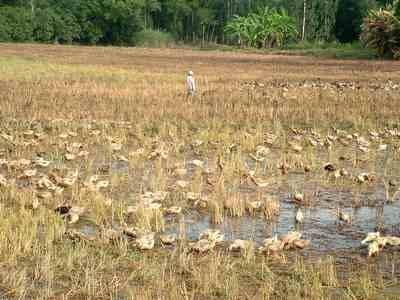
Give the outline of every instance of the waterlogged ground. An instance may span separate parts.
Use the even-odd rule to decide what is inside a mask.
[[[195,242],[201,233],[209,228],[218,229],[224,234],[226,246],[236,239],[250,240],[261,246],[264,239],[292,231],[300,231],[311,243],[304,251],[329,252],[360,249],[360,241],[370,232],[380,231],[386,235],[400,235],[400,229],[400,174],[399,153],[400,135],[397,129],[385,129],[363,132],[350,132],[333,129],[325,134],[310,130],[289,129],[275,133],[265,132],[253,132],[255,146],[245,145],[248,150],[242,151],[240,143],[230,144],[219,143],[218,138],[201,140],[194,135],[185,141],[173,140],[168,141],[156,136],[139,142],[131,138],[133,123],[84,122],[74,127],[61,120],[56,120],[49,123],[11,121],[2,129],[1,150],[1,172],[5,186],[15,186],[18,190],[31,192],[39,199],[37,204],[55,208],[61,206],[78,204],[82,193],[89,190],[104,197],[110,211],[118,207],[125,215],[130,207],[139,207],[143,204],[143,195],[150,192],[163,191],[164,197],[155,201],[160,204],[160,211],[164,216],[164,225],[156,231],[176,234],[180,237]],[[102,228],[96,221],[95,213],[87,203],[79,220],[69,226],[87,235],[95,237]],[[264,199],[275,198],[281,205],[276,217],[268,218],[263,214]],[[232,216],[226,203],[232,197],[244,205],[240,216]],[[72,172],[77,174],[72,184],[63,184],[59,177]],[[60,188],[59,192],[40,185],[44,177]],[[172,214],[162,212],[172,206],[182,207],[182,213]],[[294,220],[298,208],[304,213],[304,221],[299,224]],[[350,223],[341,221],[338,216],[338,209],[350,216]],[[109,219],[110,228],[118,229],[122,224]],[[260,201],[260,209],[249,210],[249,204]],[[295,201],[294,196],[297,192],[304,196],[303,201]],[[37,159],[47,161],[49,166],[41,166]],[[219,209],[216,222],[215,215],[215,206]],[[96,186],[98,181],[105,182],[104,186]],[[245,132],[244,136],[251,139],[251,133]],[[328,163],[332,165],[333,170],[327,170]],[[195,194],[200,204],[189,194]],[[150,225],[147,230],[155,230]]]
[[[398,299],[400,271],[398,238],[390,240],[392,244],[378,245],[378,254],[368,258],[369,246],[360,244],[369,232],[378,232],[385,237],[400,237],[400,132],[399,127],[400,63],[391,61],[354,61],[324,60],[307,57],[163,49],[106,48],[0,44],[0,271],[0,298],[154,299]],[[199,89],[196,98],[186,98],[185,75],[188,69],[194,69]],[[230,251],[233,242],[238,239],[252,242],[239,252]],[[218,229],[224,237],[212,232],[199,238],[208,229]],[[287,243],[288,232],[295,232],[296,240]],[[296,222],[299,210],[303,216],[302,222]],[[267,247],[265,240],[277,236]],[[168,242],[174,233],[178,240]]]
[[[385,232],[391,235],[398,235],[400,232],[399,216],[400,210],[398,203],[391,205],[385,205],[383,208],[383,214],[380,213],[381,208],[364,207],[345,211],[353,214],[353,226],[338,226],[336,212],[334,209],[324,208],[311,208],[305,210],[305,216],[306,220],[302,226],[297,226],[294,224],[295,216],[295,212],[292,205],[283,205],[279,218],[274,223],[266,222],[264,217],[253,217],[247,216],[240,218],[235,218],[227,217],[222,224],[217,225],[213,225],[209,217],[195,212],[189,213],[185,217],[187,238],[191,240],[197,240],[201,232],[209,228],[219,229],[224,233],[227,240],[232,241],[236,239],[252,240],[261,245],[266,237],[270,237],[276,234],[281,235],[286,234],[288,231],[299,230],[303,232],[303,237],[312,241],[308,249],[317,251],[326,252],[337,250],[352,250],[357,249],[361,246],[360,242],[365,236],[367,232],[375,232],[379,228],[385,228]],[[167,227],[167,232],[175,233],[179,233],[178,225],[172,223],[170,228]]]
[[[197,240],[201,232],[209,228],[218,229],[223,232],[227,241],[233,241],[237,239],[252,240],[261,245],[264,239],[276,235],[282,235],[290,231],[298,230],[304,233],[304,237],[312,241],[308,249],[323,252],[339,250],[354,250],[360,248],[360,242],[368,232],[381,231],[388,235],[400,235],[400,199],[399,186],[394,186],[387,188],[384,181],[398,182],[400,178],[400,170],[398,161],[393,159],[393,152],[384,151],[372,159],[366,158],[366,162],[361,166],[352,168],[350,162],[340,164],[355,174],[359,174],[366,170],[373,170],[377,178],[373,183],[365,184],[356,181],[339,179],[335,180],[329,179],[329,175],[325,176],[327,172],[321,171],[324,164],[329,161],[324,149],[323,150],[317,154],[315,174],[307,174],[297,169],[283,177],[278,175],[279,179],[268,187],[263,189],[249,186],[231,186],[229,190],[245,199],[255,199],[260,195],[272,195],[280,199],[281,205],[279,216],[271,220],[266,220],[262,212],[255,215],[246,214],[242,217],[232,217],[226,214],[221,224],[213,224],[212,218],[206,212],[187,208],[182,217],[171,217],[167,218],[166,232],[179,234],[181,222],[185,223],[185,230],[186,238],[190,240]],[[301,191],[313,198],[313,204],[304,206],[303,210],[305,217],[304,224],[295,224],[296,208],[300,206],[292,200],[294,191]],[[344,224],[338,220],[337,211],[339,205],[352,219],[351,224]],[[280,156],[278,152],[267,155],[272,159],[267,160],[265,164],[272,163]],[[267,178],[271,178],[272,171],[259,172]],[[252,166],[245,154],[242,160]],[[341,153],[346,153],[346,149],[339,146]],[[260,170],[266,169],[267,165],[259,165]],[[190,175],[184,179],[191,180]],[[391,175],[387,177],[388,169]],[[347,153],[354,150],[347,149]],[[320,163],[321,170],[317,170]],[[390,160],[392,165],[387,165]]]

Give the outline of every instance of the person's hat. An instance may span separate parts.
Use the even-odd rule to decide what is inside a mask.
[[[188,75],[192,75],[191,76],[194,74],[193,71],[189,70],[191,71],[188,71]]]

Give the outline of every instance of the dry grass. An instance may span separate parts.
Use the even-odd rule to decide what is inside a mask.
[[[306,202],[295,205],[318,206],[318,191],[306,191],[309,171],[324,184],[349,189],[357,195],[364,188],[352,177],[337,178],[321,170],[317,152],[308,140],[311,130],[319,132],[323,139],[325,157],[336,166],[343,153],[326,141],[333,127],[352,133],[398,127],[400,106],[399,97],[400,63],[384,61],[354,61],[324,60],[302,57],[195,51],[185,50],[73,47],[0,44],[0,158],[8,162],[0,165],[0,175],[4,176],[6,184],[0,183],[0,298],[103,299],[375,299],[387,285],[398,285],[399,256],[394,252],[369,261],[359,253],[330,253],[334,258],[321,253],[285,252],[275,256],[230,254],[221,244],[207,254],[200,255],[190,252],[185,237],[185,213],[195,208],[201,213],[211,215],[211,221],[218,224],[226,218],[265,214],[266,222],[280,214],[279,200],[262,193],[283,182],[289,172],[305,174],[304,182],[287,187],[290,192],[305,193]],[[139,251],[134,245],[134,238],[123,235],[121,228],[134,227],[143,232],[161,232],[167,227],[164,209],[172,206],[183,207],[183,213],[169,217],[179,223],[180,239],[175,246],[161,245],[157,239],[155,250]],[[352,148],[348,154],[355,170],[373,173],[379,168],[361,159],[374,160],[378,155],[375,150],[366,155]],[[390,158],[386,160],[385,176],[398,175],[395,166],[400,158],[399,138],[382,134],[380,138],[392,147]],[[53,211],[62,204],[86,208],[78,225],[69,223]],[[187,99],[185,91],[185,71],[194,69],[200,91],[195,98]],[[20,158],[32,160],[38,156],[51,162],[50,167],[41,167],[34,164],[24,165]],[[45,179],[64,191],[41,187]],[[157,196],[143,196],[148,192],[163,191]],[[31,169],[38,170],[32,177],[24,174]],[[77,159],[67,160],[66,153],[75,155]],[[197,166],[187,161],[202,159]],[[302,148],[299,152],[293,146],[293,141]],[[260,150],[260,144],[269,148]],[[128,215],[128,206],[134,210]],[[69,187],[68,180],[75,180]]]
[[[379,89],[374,92],[362,89],[344,93],[327,91],[323,89],[291,89],[286,93],[283,88],[249,89],[244,87],[244,83],[256,81],[261,83],[278,82],[283,84],[303,80],[344,81],[356,81],[363,85],[372,83],[377,84],[400,77],[398,62],[392,62],[319,60],[302,57],[270,56],[191,51],[187,50],[158,50],[119,48],[94,48],[12,45],[1,45],[1,79],[2,116],[37,119],[72,118],[76,119],[89,118],[115,120],[141,120],[140,124],[152,124],[154,120],[161,121],[168,120],[170,124],[190,126],[201,128],[221,127],[225,122],[240,126],[276,123],[285,120],[285,124],[305,124],[311,127],[315,124],[328,126],[332,122],[350,123],[354,126],[375,126],[382,122],[388,123],[396,118],[397,104],[396,93],[388,93]],[[185,101],[184,82],[185,71],[189,69],[195,69],[201,95],[194,101]]]

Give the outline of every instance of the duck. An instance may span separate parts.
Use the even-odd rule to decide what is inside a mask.
[[[280,237],[280,239],[283,243],[285,247],[286,246],[290,248],[292,246],[293,242],[300,239],[302,235],[303,234],[297,231],[291,231],[286,234]]]
[[[350,215],[345,213],[339,208],[337,210],[337,214],[339,221],[341,221],[345,223],[349,224],[351,223],[351,219]]]
[[[293,241],[293,244],[296,248],[303,249],[307,247],[310,243],[310,240],[300,239]]]
[[[168,214],[172,214],[176,215],[181,213],[182,211],[182,207],[174,206],[168,208],[164,211]]]
[[[238,239],[236,239],[229,247],[229,251],[239,251],[248,249],[251,246],[252,242],[250,241]]]
[[[400,246],[400,239],[399,237],[389,236],[390,237],[386,237],[386,244],[390,245],[391,246]]]
[[[188,181],[182,180],[177,180],[175,184],[177,188],[186,189],[184,188],[188,187],[189,183]]]
[[[67,219],[69,224],[73,224],[78,222],[80,218],[80,216],[84,214],[86,212],[86,208],[84,207],[65,205],[59,205],[55,210],[55,212],[60,214],[61,216],[66,218]]]
[[[292,142],[288,144],[290,145],[290,146],[293,151],[297,153],[301,153],[303,151],[303,147],[293,142]]]
[[[247,201],[246,204],[247,208],[252,211],[253,210],[257,210],[261,209],[262,205],[262,202],[260,201]]]
[[[187,200],[191,201],[195,201],[201,198],[201,194],[199,193],[191,192],[187,192],[186,195]]]
[[[267,247],[271,244],[277,241],[278,240],[278,236],[276,234],[274,237],[265,239],[263,242],[263,244],[266,248]]]
[[[199,235],[199,240],[206,239],[210,241],[214,241],[215,243],[222,242],[224,239],[224,235],[219,231],[221,230],[213,229],[207,229]]]
[[[195,159],[190,161],[189,160],[188,165],[192,165],[199,168],[204,168],[205,163],[204,162],[200,160]]]
[[[104,231],[104,238],[109,241],[112,242],[112,241],[116,241],[122,238],[123,232],[122,230],[117,230],[112,228]]]
[[[74,185],[78,178],[78,170],[74,170],[76,171],[69,171],[66,176],[67,177],[61,178],[58,179],[60,180],[56,180],[58,184],[62,187],[70,187],[73,185]]]
[[[125,224],[122,230],[124,235],[125,234],[128,237],[133,238],[137,238],[137,229],[133,227],[129,227],[126,225]]]
[[[79,231],[74,229],[71,229],[65,232],[65,233],[69,238],[73,240],[90,241],[94,241],[95,238]]]
[[[183,176],[187,175],[188,172],[187,169],[183,168],[176,168],[174,171],[174,175],[179,177],[183,177]]]
[[[207,252],[211,250],[215,247],[216,243],[214,240],[204,239],[200,239],[200,240],[193,244],[191,247],[192,250],[197,252],[199,253],[203,253]]]
[[[278,239],[279,240],[277,240],[272,243],[267,247],[268,251],[268,252],[272,252],[274,253],[282,251],[284,248],[284,242]]]
[[[331,163],[327,163],[323,166],[324,170],[325,170],[329,172],[333,172],[336,171],[336,167]]]
[[[51,163],[51,161],[47,161],[43,158],[42,157],[38,157],[34,159],[34,164],[37,166],[44,167],[42,168],[48,167]]]
[[[384,237],[380,235],[380,232],[371,232],[369,233],[368,233],[365,239],[361,241],[362,246],[363,245],[368,244],[368,255],[369,257],[374,256],[379,254],[380,250],[384,248],[387,244],[391,245],[395,245],[398,243],[400,246],[400,240],[399,238],[391,237]]]
[[[154,247],[155,242],[154,239],[154,233],[150,233],[145,235],[144,235],[137,239],[136,240],[136,246],[141,250],[152,250]]]
[[[171,245],[175,243],[176,242],[176,238],[177,238],[176,234],[162,234],[164,235],[160,235],[160,239],[162,243],[162,244],[167,245]]]
[[[284,244],[280,239],[279,240],[277,235],[273,236],[275,237],[265,239],[263,242],[263,246],[259,248],[259,250],[261,253],[265,253],[270,254],[272,251],[272,253],[276,253],[282,251],[284,247]]]
[[[364,245],[373,241],[380,237],[380,232],[371,232],[369,233],[368,233],[365,239],[361,241],[361,244]]]
[[[375,256],[379,254],[380,249],[379,245],[377,241],[375,241],[371,242],[368,246],[368,257],[370,257]]]
[[[28,179],[37,175],[37,169],[28,169],[27,171],[26,169],[20,177],[19,175],[19,179]]]
[[[298,224],[299,224],[303,223],[304,217],[304,216],[301,210],[299,209],[298,208],[295,219]]]
[[[293,197],[293,199],[297,202],[303,202],[304,200],[304,195],[301,193],[295,193]]]
[[[0,175],[0,186],[3,186],[4,187],[8,185],[8,179],[7,181],[6,177],[1,174]]]
[[[380,248],[381,247],[382,248],[386,246],[386,245],[395,246],[399,246],[400,244],[400,239],[399,237],[391,236],[382,236],[381,237],[380,232],[370,232],[372,233],[368,233],[366,238],[361,242],[362,245],[369,244],[375,242],[377,242]]]

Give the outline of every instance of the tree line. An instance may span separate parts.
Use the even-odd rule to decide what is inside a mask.
[[[250,46],[265,47],[281,46],[288,40],[329,41],[351,42],[359,39],[363,19],[370,9],[378,9],[391,3],[391,0],[0,0],[0,41],[13,41],[18,42],[33,41],[49,43],[111,44],[116,45],[135,45],[144,32],[168,36],[175,41],[190,43],[243,43]],[[235,33],[235,26],[242,29]]]

